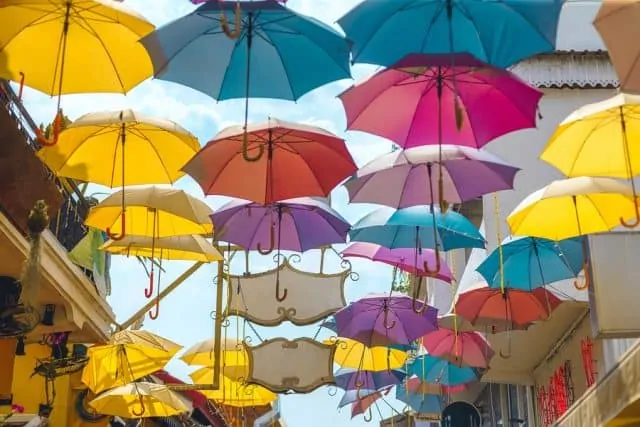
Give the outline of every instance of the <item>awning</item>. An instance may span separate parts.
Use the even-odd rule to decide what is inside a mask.
[[[640,425],[640,340],[623,355],[617,365],[570,407],[568,411],[556,422],[555,427],[610,427],[635,426]]]

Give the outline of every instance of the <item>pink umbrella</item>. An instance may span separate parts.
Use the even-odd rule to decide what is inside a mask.
[[[419,276],[433,276],[424,269],[425,265],[434,265],[436,254],[434,250],[428,249],[423,249],[417,253],[417,266],[416,263],[416,248],[400,248],[390,249],[376,244],[361,242],[353,242],[340,253],[345,257],[352,257],[363,258],[391,265],[409,273]],[[440,268],[434,277],[437,279],[450,283],[452,279],[452,273],[445,261],[441,257]]]
[[[339,96],[347,113],[347,129],[366,132],[392,140],[404,149],[426,145],[445,144],[481,148],[495,138],[517,130],[536,127],[537,107],[543,94],[508,71],[496,68],[482,62],[467,54],[449,55],[434,55],[414,54],[406,57],[390,68],[377,73],[367,80],[348,89]],[[440,149],[438,187],[439,202],[442,210],[447,210],[443,198],[444,186],[442,153]]]
[[[441,328],[426,335],[422,338],[422,344],[430,355],[446,359],[458,364],[463,364],[467,366],[481,368],[487,368],[491,359],[495,353],[488,342],[481,333],[473,331],[471,332],[461,332],[449,329]]]

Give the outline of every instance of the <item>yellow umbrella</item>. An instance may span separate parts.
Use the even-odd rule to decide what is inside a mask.
[[[212,262],[222,260],[223,258],[219,251],[203,237],[199,235],[191,235],[164,237],[154,239],[148,236],[139,236],[129,235],[120,241],[108,240],[100,249],[115,255],[136,256],[150,258],[157,258],[165,260],[184,260],[189,261]]]
[[[123,331],[115,334],[107,345],[89,347],[88,352],[89,361],[82,373],[82,381],[96,394],[110,388],[123,385],[162,369],[182,347],[177,344],[158,336],[145,331]]]
[[[541,154],[540,158],[556,167],[569,177],[584,176],[615,177],[630,180],[634,196],[638,194],[632,178],[640,174],[640,95],[619,94],[606,100],[585,106],[575,111],[560,124]],[[621,222],[625,227],[632,228],[640,224],[640,212],[636,209],[635,220],[630,223]]]
[[[337,343],[333,340],[324,340],[325,344],[334,344],[337,346],[334,358],[334,362],[342,367],[377,372],[392,369],[397,369],[402,368],[405,364],[408,356],[406,352],[398,349],[383,347],[368,347],[357,341],[339,337]]]
[[[205,262],[221,261],[223,257],[217,249],[203,237],[199,235],[190,235],[156,238],[145,236],[133,236],[129,235],[120,240],[110,240],[101,247],[102,250],[118,255],[134,256],[160,260],[160,266],[158,276],[157,292],[160,293],[160,278],[163,260],[181,260]],[[149,286],[145,291],[145,297],[151,298],[154,291],[155,263],[152,262],[149,274]],[[154,321],[159,315],[160,298],[156,298],[155,311],[149,311],[149,317]]]
[[[253,407],[269,405],[277,399],[277,395],[264,387],[252,384],[247,384],[240,381],[235,381],[225,376],[221,376],[220,381],[220,388],[217,390],[205,390],[201,391],[207,398],[217,403],[229,406],[238,407]],[[197,370],[190,375],[195,384],[211,384],[213,381],[213,369],[209,367],[205,367]]]
[[[594,21],[594,25],[605,44],[613,65],[620,80],[622,91],[640,92],[640,46],[635,42],[640,36],[640,29],[637,24],[640,20],[640,0],[603,0],[599,11]]]
[[[0,30],[0,55],[5,63],[0,65],[0,78],[16,81],[53,96],[76,93],[125,93],[153,74],[153,67],[148,53],[138,41],[142,37],[152,32],[155,28],[150,22],[120,2],[108,0],[3,0],[0,4],[0,20],[3,24]],[[59,98],[52,140],[47,140],[40,131],[38,138],[43,145],[54,144],[62,123]]]
[[[105,415],[116,416],[129,419],[134,418],[169,417],[191,411],[185,401],[177,394],[164,385],[144,382],[137,382],[124,385],[104,392],[88,403],[97,413]]]
[[[177,189],[155,186],[142,186],[144,187],[127,188],[126,192],[118,191],[109,196],[91,210],[85,222],[87,226],[109,232],[113,227],[122,230],[119,235],[110,234],[111,240],[121,240],[127,235],[143,236],[155,238],[197,234],[201,235],[212,233],[213,226],[209,216],[214,212],[207,204],[181,190]],[[122,205],[126,206],[126,222],[123,215]]]
[[[608,178],[578,177],[555,181],[525,198],[512,212],[507,218],[507,222],[513,235],[519,235],[546,238],[557,241],[569,238],[610,231],[620,225],[621,220],[625,221],[635,216],[636,199],[630,187],[618,181]],[[583,289],[588,286],[587,242],[586,238],[582,239],[585,264],[583,265],[586,282],[582,287],[575,283],[576,288]]]
[[[67,126],[59,135],[56,145],[45,147],[38,152],[38,157],[55,173],[64,177],[111,187],[121,187],[127,185],[152,184],[172,184],[185,174],[179,169],[200,150],[198,139],[184,128],[169,120],[146,116],[131,110],[122,111],[102,112],[86,114]]]
[[[222,341],[221,351],[222,357],[221,363],[223,370],[223,374],[231,379],[236,380],[247,377],[248,373],[249,359],[248,355],[242,341],[232,338],[228,338]],[[181,357],[182,360],[189,365],[196,366],[206,366],[211,367],[215,363],[214,350],[214,340],[206,340],[197,343],[187,349]],[[201,379],[197,379],[192,376],[195,382]]]

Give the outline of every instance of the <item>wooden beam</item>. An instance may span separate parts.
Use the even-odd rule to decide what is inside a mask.
[[[213,382],[212,387],[208,390],[218,390],[220,387],[221,359],[222,332],[223,320],[222,310],[223,310],[222,304],[224,281],[224,260],[218,262],[216,293],[215,322],[214,337],[214,348],[213,355],[214,359],[213,376]]]

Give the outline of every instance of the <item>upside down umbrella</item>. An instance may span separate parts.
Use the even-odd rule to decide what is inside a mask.
[[[204,93],[218,100],[245,98],[245,128],[248,120],[249,104],[248,99],[253,97],[296,100],[306,93],[327,83],[350,77],[349,57],[351,44],[339,33],[327,25],[313,18],[297,13],[274,0],[257,1],[208,1],[191,13],[167,24],[141,40],[151,57],[156,78],[185,85]],[[299,55],[304,51],[304,61]]]
[[[586,289],[590,281],[588,262],[588,242],[585,236],[589,234],[607,232],[628,221],[635,218],[637,210],[637,201],[632,188],[616,180],[607,178],[578,177],[561,180],[557,180],[526,197],[511,213],[506,219],[512,234],[559,240],[582,236],[583,268],[586,282],[582,285],[574,283],[577,289]]]
[[[345,183],[351,203],[371,203],[400,208],[437,203],[442,200],[448,203],[459,203],[475,199],[486,194],[513,188],[515,176],[520,169],[510,165],[491,153],[470,148],[451,145],[442,145],[441,147],[433,146],[418,147],[405,150],[399,150],[375,159],[359,169],[356,175]],[[437,169],[442,166],[443,179],[442,194],[438,187]]]
[[[565,0],[539,0],[532,2],[513,0],[492,1],[486,0],[400,0],[384,2],[373,0],[364,0],[337,22],[344,29],[348,39],[354,41],[353,62],[389,66],[409,53],[447,54],[467,53],[500,68],[505,68],[531,56],[555,50],[558,19]]]
[[[384,346],[395,344],[407,345],[422,336],[437,329],[437,309],[422,303],[418,303],[410,297],[400,294],[372,294],[351,303],[334,314],[339,336],[356,340],[369,347]]]
[[[584,176],[596,176],[629,179],[634,197],[638,195],[634,179],[640,174],[640,149],[637,142],[640,137],[640,96],[622,93],[603,101],[587,105],[575,111],[560,124],[539,157],[554,166],[569,177]],[[621,220],[621,225],[627,228],[634,228],[640,224],[640,210],[636,204],[635,217],[629,222]]]
[[[428,249],[417,250],[414,248],[400,248],[390,249],[377,244],[361,242],[355,242],[346,247],[341,253],[343,257],[348,258],[352,257],[359,258],[363,258],[378,262],[384,263],[398,268],[408,273],[420,276],[425,276],[429,275],[423,266],[428,265],[435,265],[435,251]],[[452,282],[452,273],[445,260],[441,258],[440,262],[441,268],[433,277],[448,283]]]
[[[490,287],[495,289],[501,287],[501,281],[510,288],[528,291],[558,281],[577,277],[582,269],[584,263],[580,237],[556,241],[534,237],[510,238],[502,244],[500,249],[495,250],[478,266],[477,270],[485,279]]]
[[[152,32],[155,27],[138,13],[119,2],[99,0],[22,0],[5,2],[0,5],[0,21],[6,24],[0,32],[0,55],[6,58],[6,65],[0,68],[0,77],[21,83],[21,92],[23,84],[49,95],[58,97],[57,115],[54,122],[52,139],[47,139],[41,131],[37,132],[38,141],[43,145],[50,145],[55,143],[63,121],[63,116],[60,107],[60,97],[66,94],[89,93],[126,93],[143,81],[152,76],[152,65],[148,54],[138,42],[140,38]]]
[[[200,185],[206,195],[221,195],[239,198],[262,204],[268,204],[299,197],[325,197],[343,180],[358,170],[342,138],[315,126],[287,122],[272,118],[265,122],[244,126],[231,126],[223,130],[182,168]]]

